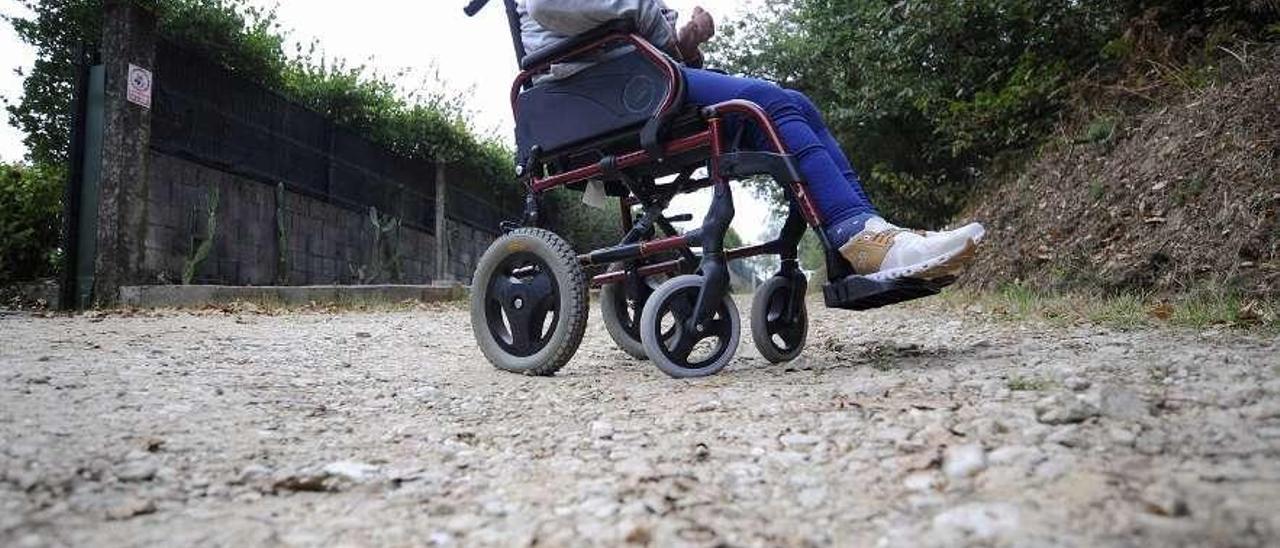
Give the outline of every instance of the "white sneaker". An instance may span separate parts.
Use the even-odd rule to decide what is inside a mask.
[[[879,282],[905,278],[929,280],[957,276],[961,270],[975,259],[978,246],[985,236],[985,228],[977,222],[955,230],[940,232],[909,231],[891,224],[877,216],[867,222],[864,231],[853,238],[840,249],[841,253],[851,264],[857,274]]]
[[[976,243],[980,244],[985,237],[986,233],[985,227],[979,223],[971,223],[962,227],[953,230],[936,232],[932,231],[926,231],[925,236],[944,235],[956,235],[966,237],[972,240]]]

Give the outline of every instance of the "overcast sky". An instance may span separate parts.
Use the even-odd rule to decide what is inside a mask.
[[[402,86],[413,89],[436,69],[452,89],[468,92],[469,105],[480,128],[510,141],[512,124],[508,93],[517,68],[500,0],[493,0],[481,15],[471,20],[462,13],[463,0],[251,0],[265,7],[276,6],[283,28],[290,30],[292,42],[309,43],[315,38],[329,57],[340,57],[357,64],[365,64],[389,75],[408,69],[409,74],[400,81]],[[21,80],[14,72],[30,66],[35,54],[17,39],[9,25],[2,25],[0,40],[0,95],[15,101],[20,92]],[[744,190],[735,194],[739,215],[734,227],[749,241],[761,237],[767,208]],[[723,19],[738,14],[751,3],[737,0],[667,0],[667,4],[687,15],[697,4]],[[20,133],[8,125],[7,120],[0,134],[0,160],[16,161],[25,155]],[[703,195],[680,201],[678,209],[700,215],[705,212],[710,196]],[[17,0],[0,0],[0,12],[7,15],[24,13]]]
[[[22,79],[14,72],[20,69],[27,69],[34,61],[34,51],[19,40],[10,25],[0,22],[0,97],[6,100],[15,100],[20,96]],[[3,115],[4,123],[0,129],[0,160],[5,161],[20,160],[25,154],[25,149],[21,143],[22,135],[8,123],[7,111]],[[25,13],[16,0],[0,0],[0,15],[12,15]]]

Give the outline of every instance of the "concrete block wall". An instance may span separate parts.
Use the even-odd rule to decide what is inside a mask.
[[[455,281],[470,284],[478,262],[488,248],[497,237],[494,233],[476,228],[468,224],[452,219],[446,219],[446,225],[448,233],[447,241],[448,249],[447,274]]]
[[[398,242],[401,259],[401,278],[392,280],[388,269],[373,277],[375,241],[368,211],[358,211],[286,190],[282,207],[277,209],[276,187],[157,152],[152,152],[144,268],[147,283],[180,283],[185,263],[207,233],[207,210],[211,187],[219,190],[216,230],[211,254],[199,267],[194,283],[228,285],[312,285],[374,283],[428,284],[438,280],[435,271],[436,238],[429,232],[402,226]],[[458,280],[468,280],[478,254],[473,254],[477,237],[474,230],[464,235],[469,259],[457,263]],[[280,246],[276,226],[278,213],[284,215],[287,274],[279,276]]]

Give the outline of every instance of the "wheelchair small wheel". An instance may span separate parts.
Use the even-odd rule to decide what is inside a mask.
[[[600,289],[600,310],[605,328],[620,349],[634,358],[641,360],[648,360],[640,335],[640,323],[644,307],[648,299],[661,284],[668,278],[663,275],[644,278],[637,282],[631,281],[606,285]],[[626,269],[625,263],[614,263],[608,269],[611,273]],[[636,283],[637,287],[631,288],[628,284]]]
[[[571,246],[557,235],[547,230],[524,228],[514,231],[496,241],[480,260],[474,279],[471,300],[471,316],[474,335],[482,352],[490,362],[500,370],[534,376],[551,376],[561,369],[575,354],[584,336],[587,321],[589,300],[586,277]]]
[[[649,299],[645,306],[641,321],[641,337],[648,356],[663,372],[674,378],[695,378],[713,375],[724,369],[734,357],[740,342],[741,330],[740,316],[736,305],[730,296],[726,295],[718,309],[701,332],[691,331],[685,321],[693,315],[704,281],[701,276],[687,275],[674,278],[661,286]]]
[[[807,307],[803,299],[794,305],[794,312],[788,316],[787,311],[792,304],[793,294],[792,280],[782,276],[771,277],[754,295],[751,317],[752,336],[758,350],[765,359],[774,364],[779,364],[795,360],[803,351],[807,341],[808,329]]]

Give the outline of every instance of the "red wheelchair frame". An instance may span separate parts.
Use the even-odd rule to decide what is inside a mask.
[[[604,27],[530,56],[524,50],[515,0],[505,0],[514,46],[523,70],[511,87],[512,110],[519,126],[521,98],[552,65],[627,46],[665,74],[667,86],[659,106],[638,131],[639,145],[614,146],[617,136],[592,136],[561,150],[541,151],[536,143],[519,143],[517,173],[527,192],[522,223],[505,225],[509,240],[499,240],[481,262],[473,287],[473,327],[487,357],[501,369],[529,374],[552,375],[575,353],[585,327],[585,305],[563,294],[574,291],[561,278],[594,266],[615,265],[615,270],[594,276],[589,285],[602,288],[605,301],[623,293],[631,308],[645,307],[638,321],[630,309],[624,322],[615,307],[605,312],[606,325],[619,345],[636,357],[647,357],[673,377],[692,377],[717,373],[732,358],[738,339],[737,310],[729,296],[729,261],[767,255],[780,256],[781,271],[757,294],[751,317],[756,344],[766,358],[777,363],[797,358],[807,339],[806,280],[798,261],[798,246],[807,228],[813,228],[824,244],[829,282],[823,289],[828,307],[862,310],[935,294],[948,283],[915,281],[875,282],[857,276],[821,232],[823,220],[776,125],[758,105],[740,99],[703,107],[683,126],[676,121],[683,110],[684,76],[672,59],[623,24]],[[624,239],[616,246],[566,258],[576,264],[562,266],[550,251],[512,263],[511,257],[529,248],[562,248],[561,239],[547,232],[530,230],[540,225],[540,196],[552,190],[602,180],[615,184]],[[723,242],[735,213],[730,180],[767,174],[784,187],[792,208],[777,240],[726,251]],[[700,227],[681,234],[662,212],[674,196],[710,188],[715,192],[711,207]],[[737,126],[748,122],[758,129],[775,152],[742,151],[740,131],[735,139],[726,129],[731,118]],[[691,349],[713,335],[724,348],[706,363],[689,361]],[[686,274],[654,290],[646,280],[673,274]],[[549,303],[555,294],[560,308],[526,310],[525,302]],[[466,13],[474,15],[488,0],[473,0]],[[662,327],[656,315],[675,316],[674,325]],[[625,142],[635,141],[635,128],[623,131]],[[616,333],[613,326],[629,321],[627,333]],[[675,254],[678,258],[653,262],[654,257]],[[548,288],[553,293],[531,293],[531,287]],[[658,184],[657,179],[675,174],[673,182]],[[565,276],[546,278],[551,271],[570,272]],[[706,168],[706,178],[694,179],[694,174]],[[515,343],[536,342],[530,349]],[[544,333],[542,323],[553,326]]]

